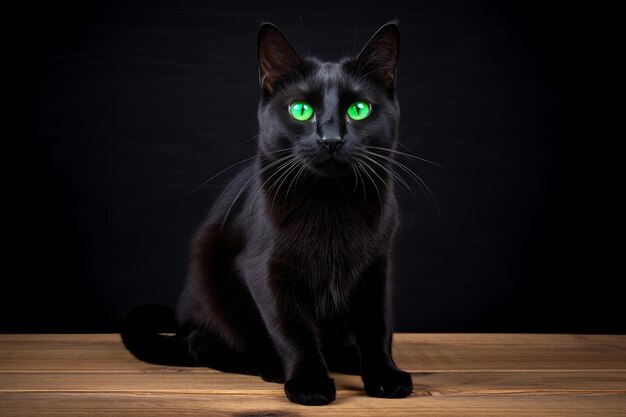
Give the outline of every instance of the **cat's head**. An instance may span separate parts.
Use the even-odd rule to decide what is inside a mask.
[[[262,91],[258,114],[260,128],[259,143],[260,152],[269,161],[288,160],[307,167],[307,171],[324,177],[345,175],[356,171],[355,166],[362,164],[372,165],[370,152],[388,155],[383,149],[394,149],[397,135],[399,112],[395,91],[399,41],[398,23],[392,22],[381,27],[357,56],[337,62],[323,62],[314,58],[301,58],[276,26],[266,23],[260,27],[258,38],[259,79]],[[384,160],[374,157],[378,163],[384,164]]]

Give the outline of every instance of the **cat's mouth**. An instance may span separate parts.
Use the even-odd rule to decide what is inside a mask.
[[[315,158],[308,166],[317,174],[323,176],[336,176],[346,174],[353,171],[350,162],[346,157],[334,153],[332,154],[322,155]]]

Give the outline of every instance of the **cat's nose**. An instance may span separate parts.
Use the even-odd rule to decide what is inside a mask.
[[[333,153],[343,144],[344,140],[343,138],[337,137],[328,137],[324,136],[320,139],[320,143],[326,147],[327,147],[330,152]]]

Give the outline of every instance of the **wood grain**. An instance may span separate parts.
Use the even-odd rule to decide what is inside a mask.
[[[398,400],[373,399],[365,396],[359,376],[333,374],[338,388],[337,401],[329,406],[311,408],[288,403],[281,385],[262,382],[258,377],[224,373],[206,368],[163,367],[146,364],[137,360],[124,349],[118,335],[110,334],[77,335],[0,335],[0,415],[15,416],[168,416],[304,416],[308,415],[337,416],[620,416],[626,415],[626,336],[616,335],[448,334],[397,334],[394,339],[396,356],[401,367],[411,371],[416,389],[410,398]]]
[[[61,417],[82,416],[115,416],[123,417],[146,416],[187,416],[222,417],[227,416],[248,417],[319,416],[349,416],[372,417],[395,416],[409,417],[422,416],[442,417],[531,416],[535,417],[560,416],[566,417],[581,416],[623,417],[626,406],[626,397],[611,395],[581,396],[505,396],[415,397],[393,400],[383,400],[366,397],[340,397],[330,405],[322,407],[309,407],[293,404],[278,396],[159,394],[103,394],[39,393],[19,394],[11,393],[2,395],[0,402],[4,416],[57,416]]]

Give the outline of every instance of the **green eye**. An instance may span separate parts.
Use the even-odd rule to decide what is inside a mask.
[[[347,113],[350,118],[354,120],[361,120],[367,118],[370,113],[370,107],[368,103],[362,101],[358,101],[351,104],[348,108]]]
[[[313,109],[308,103],[301,101],[296,101],[291,105],[289,109],[291,116],[295,119],[299,121],[305,121],[310,119],[313,115]]]

